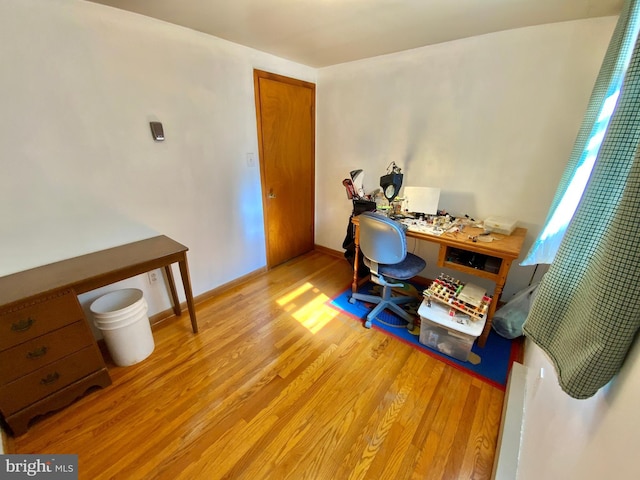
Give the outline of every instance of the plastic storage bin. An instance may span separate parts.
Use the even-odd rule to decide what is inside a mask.
[[[469,355],[474,342],[481,333],[485,324],[486,319],[473,321],[463,314],[449,315],[449,308],[435,301],[431,302],[430,307],[425,299],[418,310],[421,322],[419,342],[444,354],[462,361],[468,361]],[[458,321],[466,318],[468,322],[460,323]]]
[[[511,235],[516,228],[517,222],[515,219],[504,217],[490,217],[484,220],[484,227],[492,232],[507,235]]]
[[[114,363],[119,366],[129,366],[140,362],[148,357],[154,350],[154,341],[147,314],[148,306],[141,290],[137,289],[122,289],[105,294],[94,301],[90,306],[96,327],[101,331]]]

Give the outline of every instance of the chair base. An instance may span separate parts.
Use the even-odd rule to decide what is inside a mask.
[[[376,304],[375,308],[368,314],[364,326],[371,329],[373,319],[385,309],[389,309],[406,321],[408,330],[413,330],[415,317],[403,310],[400,305],[420,300],[412,296],[392,297],[392,286],[388,285],[383,287],[383,292],[382,296],[378,296],[359,293],[353,293],[350,299],[350,303],[355,303],[355,300],[358,300]]]

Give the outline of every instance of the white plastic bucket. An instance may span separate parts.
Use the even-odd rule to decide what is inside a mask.
[[[96,327],[101,331],[114,363],[119,366],[129,366],[140,362],[148,357],[154,350],[154,341],[147,314],[148,306],[140,289],[122,289],[105,294],[94,301],[90,306]]]

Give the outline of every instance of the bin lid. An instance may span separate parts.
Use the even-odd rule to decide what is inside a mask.
[[[486,321],[486,317],[481,320],[474,320],[458,311],[455,316],[449,316],[449,307],[434,300],[431,301],[431,306],[429,306],[426,299],[424,299],[418,310],[419,316],[432,322],[440,325],[448,329],[457,331],[473,337],[478,337],[482,332]]]
[[[143,294],[142,290],[134,288],[127,288],[113,291],[103,295],[90,304],[90,311],[95,315],[112,314],[130,308],[143,300]]]

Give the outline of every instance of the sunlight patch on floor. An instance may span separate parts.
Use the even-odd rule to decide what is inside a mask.
[[[291,313],[294,319],[314,334],[318,332],[334,318],[338,315],[338,311],[328,306],[329,297],[322,293],[310,283],[305,283],[291,292],[281,297],[277,302],[284,310]],[[294,302],[305,294],[315,294],[311,300],[307,300],[303,305],[299,306]]]
[[[297,298],[306,292],[313,288],[313,285],[307,282],[289,293],[283,296],[276,301],[279,305],[283,307],[292,302]]]

